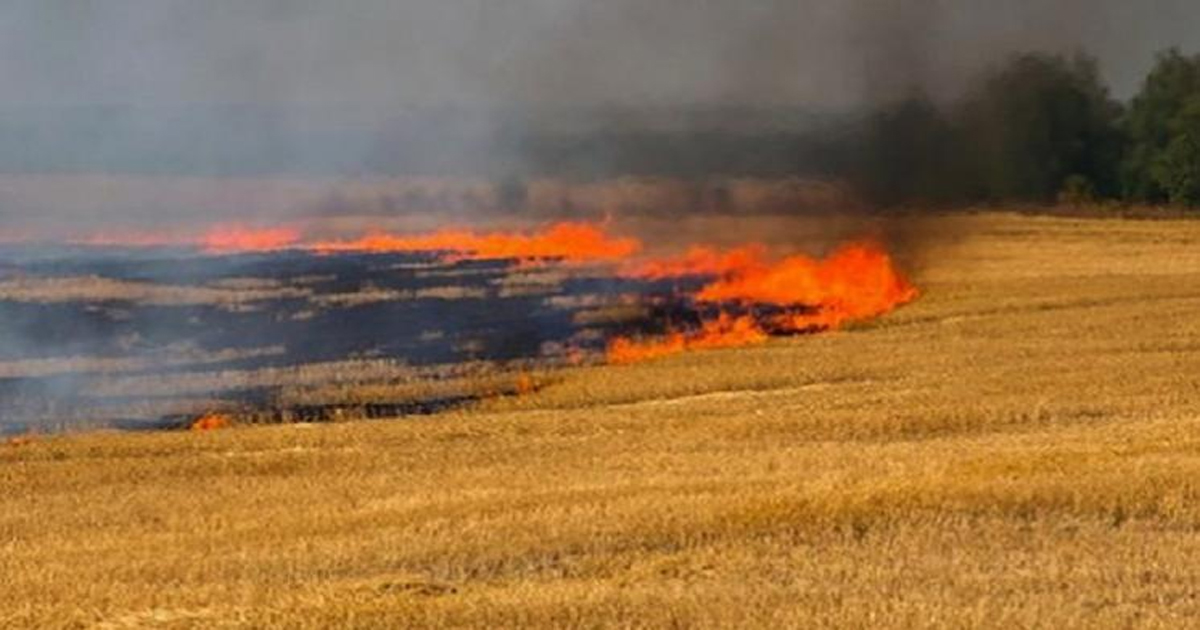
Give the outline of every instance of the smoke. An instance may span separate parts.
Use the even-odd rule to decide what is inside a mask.
[[[1154,51],[1169,45],[1194,46],[1200,38],[1190,27],[1200,10],[1188,0],[1155,0],[1136,4],[1115,0],[1079,0],[988,2],[981,0],[762,0],[746,3],[682,0],[507,0],[409,1],[362,0],[346,6],[313,0],[187,2],[183,0],[125,0],[113,2],[13,0],[0,8],[0,70],[11,87],[2,97],[7,105],[130,104],[148,108],[202,105],[321,106],[340,108],[345,120],[365,122],[401,113],[395,108],[431,106],[630,105],[706,105],[787,104],[827,109],[853,105],[889,76],[948,75],[1013,50],[1086,48],[1100,56],[1119,92],[1132,90]]]
[[[741,3],[706,0],[456,0],[365,0],[340,4],[311,0],[216,1],[128,0],[114,2],[12,0],[0,8],[0,232],[40,220],[140,223],[311,212],[313,195],[272,192],[229,199],[225,189],[295,178],[322,183],[322,199],[338,198],[340,181],[396,175],[504,177],[557,169],[568,175],[607,176],[647,170],[690,177],[712,172],[785,174],[797,168],[817,169],[819,156],[797,155],[800,137],[840,116],[913,91],[950,99],[981,68],[1016,50],[1088,51],[1098,56],[1117,97],[1131,95],[1156,50],[1172,45],[1197,48],[1200,5],[1186,0],[1079,0],[991,2],[986,0],[763,0]],[[170,190],[182,179],[212,191],[172,204]],[[61,178],[88,178],[90,188]],[[85,188],[73,199],[60,190]]]

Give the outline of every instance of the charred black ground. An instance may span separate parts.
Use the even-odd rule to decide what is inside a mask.
[[[603,268],[571,267],[550,262],[532,266],[509,260],[446,260],[434,254],[320,254],[298,251],[212,256],[176,251],[22,247],[5,250],[0,275],[0,430],[6,433],[100,425],[133,428],[180,425],[200,413],[228,408],[264,421],[336,419],[348,413],[365,417],[431,412],[478,398],[478,392],[438,385],[465,378],[493,378],[496,371],[550,366],[597,357],[613,334],[650,334],[698,323],[702,314],[681,297],[695,290],[702,278],[647,281],[619,278]],[[498,382],[487,390],[495,394],[512,393],[513,385]],[[365,398],[349,393],[364,384],[375,392]],[[386,395],[388,384],[397,387],[394,399]]]

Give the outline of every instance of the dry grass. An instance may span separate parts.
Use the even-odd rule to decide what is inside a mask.
[[[429,287],[413,290],[397,290],[368,286],[355,292],[315,295],[309,301],[316,306],[343,308],[360,306],[383,302],[436,299],[443,300],[480,299],[487,297],[488,292],[485,287],[450,286]]]
[[[0,447],[0,626],[196,627],[597,626],[858,627],[865,626],[1186,627],[1200,614],[1200,296],[1200,223],[1110,221],[987,215],[954,219],[960,239],[924,250],[923,299],[877,323],[841,333],[779,341],[757,348],[692,354],[648,365],[578,369],[533,396],[493,402],[487,409],[408,421],[241,428],[204,434],[74,435]]]
[[[310,297],[310,290],[282,286],[270,280],[246,279],[227,279],[211,286],[179,286],[119,280],[95,276],[77,277],[19,277],[0,282],[0,300],[37,303],[88,302],[127,302],[154,305],[212,305],[235,310],[263,301]]]
[[[97,396],[143,397],[148,396],[202,394],[233,389],[264,388],[312,388],[330,386],[358,386],[366,383],[416,380],[423,377],[431,370],[414,368],[398,361],[385,359],[360,359],[241,370],[236,369],[130,375],[124,375],[111,378],[97,377],[86,385],[86,393]]]
[[[325,294],[315,294],[311,289],[285,286],[277,281],[242,278],[233,278],[216,281],[207,286],[180,286],[118,280],[94,276],[78,277],[20,277],[0,282],[0,300],[43,304],[72,302],[89,303],[113,302],[165,306],[210,305],[233,311],[252,309],[262,302],[287,299],[306,299],[316,307],[351,307],[381,302],[430,299],[452,300],[461,299],[480,299],[487,296],[487,288],[456,285],[428,287],[415,290],[394,290],[368,286],[356,292]]]
[[[103,373],[109,375],[186,365],[196,366],[272,356],[283,354],[285,350],[282,346],[208,351],[189,343],[181,343],[168,346],[157,352],[142,356],[116,357],[109,358],[84,356],[38,359],[23,359],[0,361],[0,378],[33,378],[72,373]]]

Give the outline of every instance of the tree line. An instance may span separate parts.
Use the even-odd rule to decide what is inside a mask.
[[[1137,94],[1126,104],[1113,99],[1101,78],[1095,58],[1083,55],[1022,54],[984,73],[966,95],[950,104],[939,105],[920,93],[879,107],[851,132],[851,141],[842,143],[841,168],[867,198],[882,205],[922,203],[949,204],[1000,202],[1075,203],[1110,200],[1134,203],[1200,206],[1200,55],[1187,56],[1174,49],[1160,53]]]

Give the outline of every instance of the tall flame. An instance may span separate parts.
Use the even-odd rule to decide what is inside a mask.
[[[859,321],[879,316],[917,297],[917,291],[895,268],[890,256],[878,244],[867,242],[845,244],[821,261],[802,255],[793,255],[773,264],[758,260],[704,287],[695,297],[701,302],[732,302],[808,307],[813,312],[786,316],[774,323],[790,331],[797,331],[813,328],[836,328],[846,322]]]

